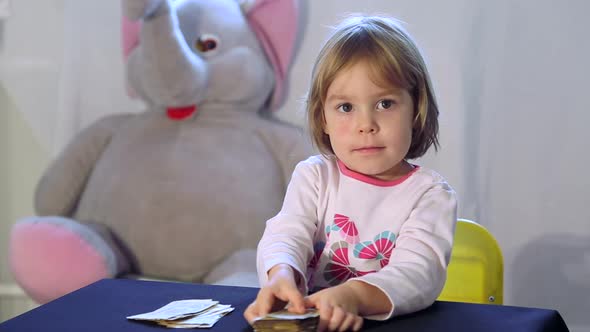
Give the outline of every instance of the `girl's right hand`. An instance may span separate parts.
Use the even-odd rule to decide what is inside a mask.
[[[293,268],[285,264],[278,264],[270,269],[268,273],[268,282],[262,287],[257,296],[255,301],[248,306],[244,313],[245,318],[251,325],[257,317],[261,317],[273,311],[282,309],[289,303],[288,310],[292,312],[301,314],[305,313],[305,308],[303,296],[297,287],[295,272]]]

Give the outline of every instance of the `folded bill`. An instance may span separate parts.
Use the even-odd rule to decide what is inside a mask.
[[[223,305],[216,301],[209,299],[191,299],[185,300],[174,301],[160,308],[150,312],[129,316],[126,318],[132,320],[151,321],[163,326],[171,328],[210,328],[223,316],[235,310],[231,305]]]
[[[255,332],[267,332],[272,331],[291,332],[295,332],[299,331],[303,332],[310,331],[316,331],[319,320],[319,314],[316,309],[308,309],[306,313],[300,314],[292,313],[286,310],[283,310],[271,313],[263,317],[257,318],[252,325]]]

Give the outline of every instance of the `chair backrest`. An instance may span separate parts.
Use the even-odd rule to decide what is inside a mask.
[[[447,280],[441,294],[437,300],[491,304],[503,304],[503,257],[497,242],[491,233],[484,227],[472,221],[464,219],[459,219],[456,228],[453,248],[450,262],[447,273]]]

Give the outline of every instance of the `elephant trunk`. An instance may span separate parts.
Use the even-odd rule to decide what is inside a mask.
[[[140,34],[140,44],[129,57],[128,68],[129,81],[138,94],[153,105],[163,107],[180,107],[198,104],[203,97],[208,76],[207,67],[204,61],[194,53],[186,42],[180,29],[177,16],[169,1],[164,1],[154,13],[144,18]]]

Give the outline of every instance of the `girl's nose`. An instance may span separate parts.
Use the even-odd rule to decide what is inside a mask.
[[[376,128],[372,126],[367,126],[369,127],[364,127],[360,128],[359,132],[362,133],[376,133]]]
[[[357,120],[358,122],[358,132],[362,134],[372,134],[377,133],[379,128],[378,127],[377,123],[374,118],[371,114],[364,114],[360,115],[360,113]]]

